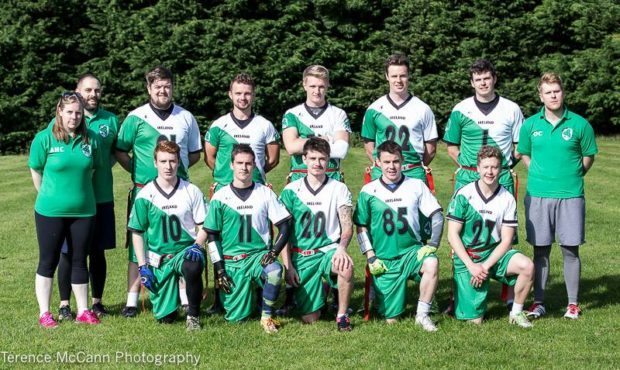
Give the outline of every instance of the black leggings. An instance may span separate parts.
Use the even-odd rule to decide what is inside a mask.
[[[69,251],[68,255],[71,260],[71,284],[88,284],[88,271],[86,265],[86,261],[93,230],[95,217],[49,217],[41,215],[35,212],[35,221],[38,241],[39,243],[39,262],[37,270],[37,274],[52,279],[60,258],[62,245],[65,239],[67,240]]]
[[[182,264],[182,273],[186,283],[186,288],[188,299],[188,315],[190,316],[199,317],[200,305],[202,300],[203,286],[202,277],[203,267],[200,262],[184,260]]]
[[[105,256],[105,250],[102,248],[93,248],[89,252],[89,260],[88,264],[92,298],[102,298],[105,285],[107,270],[107,264]],[[69,301],[71,294],[71,278],[72,274],[71,263],[71,259],[67,253],[61,253],[60,257],[60,261],[58,265],[58,284],[61,301]]]

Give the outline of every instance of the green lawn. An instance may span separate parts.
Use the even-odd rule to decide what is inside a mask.
[[[38,310],[34,293],[34,277],[38,256],[33,216],[34,192],[25,156],[0,156],[2,220],[0,224],[0,325],[4,333],[0,337],[0,367],[15,367],[13,355],[40,356],[23,359],[17,367],[35,367],[24,360],[51,361],[47,366],[55,368],[68,365],[65,361],[97,361],[95,366],[110,368],[135,366],[152,367],[165,355],[200,356],[198,366],[207,368],[413,368],[417,367],[462,368],[611,368],[620,366],[619,345],[620,312],[619,307],[620,289],[619,258],[616,252],[619,228],[617,222],[620,187],[620,140],[599,139],[600,154],[587,178],[587,243],[582,249],[583,268],[581,291],[582,318],[576,322],[563,319],[566,296],[563,280],[561,254],[556,246],[552,253],[552,269],[547,291],[548,316],[536,322],[533,330],[523,330],[508,324],[507,313],[499,299],[499,284],[494,284],[487,322],[479,328],[439,315],[435,316],[441,330],[433,335],[423,332],[415,326],[411,315],[417,299],[417,286],[412,291],[404,320],[390,327],[380,321],[364,322],[359,314],[353,316],[354,332],[337,333],[332,315],[315,325],[303,326],[295,319],[282,319],[283,327],[277,335],[267,336],[256,321],[239,324],[228,324],[219,316],[203,318],[203,330],[197,333],[186,333],[183,321],[170,325],[159,325],[147,311],[131,320],[120,317],[119,312],[125,301],[126,250],[122,246],[108,252],[108,278],[104,300],[113,313],[95,328],[63,323],[57,330],[42,330],[37,323]],[[447,156],[442,144],[433,166],[439,201],[445,208],[451,195],[453,166]],[[124,242],[124,222],[129,176],[116,166],[115,177],[118,243]],[[361,186],[365,157],[361,149],[353,149],[345,162],[346,181],[356,197]],[[439,252],[441,277],[437,299],[442,309],[448,300],[450,283],[449,248],[445,239]],[[356,309],[362,305],[363,264],[355,240],[349,248],[356,261],[356,286],[351,305]],[[192,180],[207,193],[211,178],[201,161],[191,172]],[[284,152],[282,162],[269,178],[277,192],[281,190],[288,163]],[[524,228],[520,227],[520,249],[531,256],[533,250],[525,242]],[[521,182],[520,197],[525,193],[526,173],[520,164],[518,171]],[[519,199],[520,219],[523,223],[523,199]],[[54,314],[58,303],[56,287],[53,300]]]

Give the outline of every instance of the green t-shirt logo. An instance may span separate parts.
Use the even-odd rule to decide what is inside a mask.
[[[102,138],[106,138],[109,134],[109,128],[107,125],[103,125],[99,127],[99,134]]]
[[[92,156],[92,149],[90,144],[85,144],[85,143],[81,145],[81,150],[84,155],[89,158]]]
[[[565,141],[569,141],[572,138],[573,132],[572,128],[565,128],[562,132],[562,137]]]

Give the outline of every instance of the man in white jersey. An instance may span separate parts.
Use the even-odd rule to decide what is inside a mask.
[[[401,146],[403,155],[402,171],[405,176],[419,179],[426,182],[426,172],[423,166],[429,166],[435,155],[438,135],[434,114],[428,105],[409,92],[409,60],[404,54],[393,54],[385,61],[385,76],[389,84],[389,93],[378,99],[370,105],[365,114],[361,133],[366,153],[372,165],[377,157],[376,146],[388,140],[394,141]],[[372,180],[377,179],[382,175],[379,167],[375,165],[372,169]]]
[[[189,303],[186,324],[188,330],[200,329],[199,316],[202,293],[202,271],[205,267],[205,251],[203,247],[207,236],[202,227],[206,214],[204,195],[196,186],[178,177],[177,172],[180,165],[180,148],[175,142],[163,140],[159,142],[155,150],[155,164],[158,174],[156,179],[150,182],[139,192],[134,203],[128,224],[128,228],[133,234],[132,238],[138,263],[142,284],[149,290],[155,318],[161,322],[170,323],[174,321],[180,301],[179,297],[178,278],[183,277],[186,282]]]
[[[329,86],[329,70],[322,65],[312,65],[303,70],[303,87],[306,93],[306,102],[286,111],[282,121],[282,135],[284,146],[291,158],[291,165],[289,177],[290,182],[306,176],[307,168],[302,157],[304,145],[310,137],[320,137],[328,142],[330,147],[330,157],[326,172],[328,177],[343,181],[340,164],[341,160],[345,158],[349,146],[350,122],[345,112],[341,109],[328,103],[326,97]]]
[[[249,144],[256,156],[256,164],[253,174],[253,181],[264,184],[266,173],[276,167],[279,162],[279,135],[272,123],[262,116],[252,112],[252,106],[255,95],[255,84],[251,76],[242,72],[232,80],[228,94],[233,104],[233,108],[231,112],[217,119],[209,128],[205,136],[205,143],[204,147],[205,155],[204,159],[208,167],[213,170],[214,181],[217,185],[215,191],[233,181],[233,172],[230,167],[230,158],[233,148],[236,144]]]
[[[441,207],[427,186],[420,180],[407,177],[401,173],[403,157],[400,146],[392,141],[386,141],[377,147],[377,165],[382,169],[382,176],[364,186],[359,194],[357,206],[354,215],[354,222],[357,226],[358,240],[361,252],[366,256],[376,296],[377,309],[381,315],[385,317],[388,323],[393,323],[404,312],[407,280],[414,280],[420,283],[420,291],[415,322],[426,331],[436,331],[437,328],[430,318],[431,303],[438,284],[438,261],[435,254],[441,239],[443,220]],[[423,214],[431,221],[432,231],[430,239],[426,245],[422,243],[419,217],[419,213]]]
[[[314,136],[305,141],[302,154],[304,163],[307,169],[307,176],[289,183],[281,193],[280,199],[292,215],[294,220],[289,246],[282,251],[283,261],[286,267],[287,283],[296,288],[294,292],[299,311],[305,323],[312,323],[320,318],[320,310],[325,304],[325,291],[322,286],[324,278],[332,288],[338,288],[338,310],[336,319],[338,331],[348,331],[352,329],[347,311],[353,284],[353,261],[346,251],[353,234],[352,217],[352,195],[343,183],[328,177],[326,173],[330,157],[330,146],[328,142]]]
[[[454,252],[455,314],[457,319],[480,324],[486,311],[486,302],[490,277],[515,288],[515,297],[509,317],[509,322],[527,329],[532,326],[522,308],[533,283],[534,266],[531,260],[517,250],[511,249],[512,240],[517,227],[516,199],[499,182],[502,160],[502,154],[498,147],[482,146],[477,156],[477,166],[480,179],[461,188],[455,193],[448,210],[448,239]]]
[[[128,210],[140,189],[157,176],[157,171],[152,159],[153,152],[158,142],[164,140],[169,140],[178,144],[180,148],[180,161],[178,171],[178,177],[188,181],[188,168],[200,160],[201,147],[200,132],[195,118],[191,113],[173,102],[173,75],[170,70],[162,66],[158,66],[146,73],[146,86],[149,96],[149,102],[129,113],[120,128],[116,145],[116,156],[120,165],[131,174],[134,185],[128,201]],[[137,306],[140,285],[138,275],[137,260],[128,234],[128,294],[126,307],[122,309],[122,315],[126,317],[135,317],[137,313]],[[186,300],[182,289],[181,293],[185,304]]]
[[[255,156],[250,146],[246,144],[237,144],[232,151],[230,165],[234,175],[233,182],[223,187],[215,193],[211,200],[208,216],[204,227],[208,234],[208,249],[211,260],[217,273],[220,290],[219,294],[226,313],[224,319],[234,322],[244,320],[250,316],[255,306],[257,286],[262,287],[262,301],[261,326],[268,333],[277,333],[279,324],[272,317],[273,307],[277,300],[282,279],[283,267],[276,259],[288,241],[290,215],[270,188],[252,180],[252,175],[255,165]],[[280,232],[273,243],[271,222]]]

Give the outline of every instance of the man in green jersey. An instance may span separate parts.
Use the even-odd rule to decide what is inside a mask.
[[[99,139],[99,150],[102,156],[101,165],[93,174],[93,184],[97,206],[94,235],[89,251],[89,271],[92,296],[92,311],[100,317],[107,313],[102,301],[106,278],[107,270],[105,250],[116,248],[116,236],[112,168],[114,164],[114,147],[118,130],[118,119],[116,115],[102,108],[100,102],[102,91],[102,85],[98,78],[89,72],[79,77],[75,91],[82,97],[84,104],[84,118],[89,131]],[[71,292],[71,261],[68,255],[68,245],[64,243],[62,252],[58,267],[58,282],[60,298],[59,320],[72,320],[73,316],[69,303]],[[55,122],[53,118],[51,125]]]
[[[157,176],[157,171],[153,163],[152,154],[158,141],[167,140],[176,142],[180,148],[180,162],[178,172],[180,178],[187,180],[189,167],[199,161],[202,148],[199,129],[195,118],[191,113],[173,102],[173,75],[170,70],[159,65],[146,73],[146,86],[150,101],[129,113],[120,128],[116,145],[116,155],[120,165],[131,174],[134,185],[130,195],[129,207],[140,189]],[[132,246],[128,247],[128,291],[127,304],[122,313],[126,317],[133,317],[137,315],[137,307],[140,284],[138,278],[137,261]],[[187,300],[182,288],[181,294],[185,305]]]
[[[581,263],[579,255],[579,246],[585,242],[585,218],[584,177],[593,164],[595,155],[598,151],[592,126],[582,117],[571,111],[564,105],[564,92],[559,74],[545,72],[539,81],[538,88],[539,96],[544,106],[540,111],[526,120],[520,132],[520,138],[518,149],[529,172],[525,208],[527,240],[534,248],[535,277],[534,282],[534,303],[529,310],[529,316],[537,318],[545,314],[544,299],[544,292],[549,271],[549,259],[551,244],[557,240],[562,251],[564,262],[564,276],[568,297],[568,305],[564,317],[577,320],[581,311],[578,304],[578,299]]]
[[[205,267],[205,251],[203,247],[206,240],[206,233],[202,228],[206,213],[204,195],[196,186],[178,177],[177,172],[180,165],[180,147],[172,141],[163,140],[157,144],[154,155],[157,177],[143,188],[136,197],[128,224],[128,228],[132,233],[132,238],[139,267],[141,282],[149,291],[155,318],[167,324],[175,320],[180,301],[178,280],[181,276],[186,282],[188,301],[186,324],[188,330],[200,329],[199,316],[202,293],[202,271]]]

